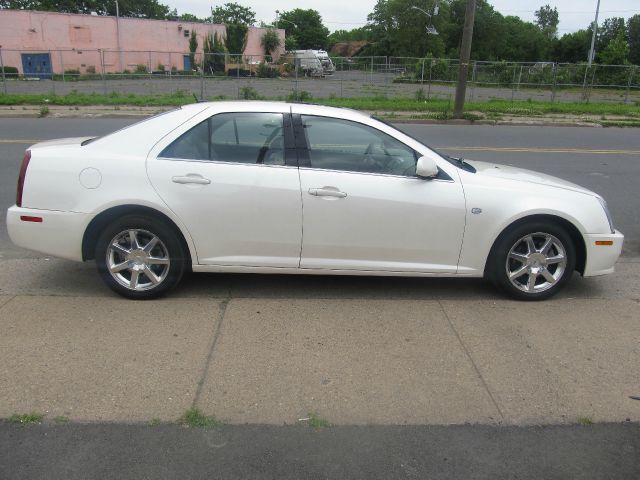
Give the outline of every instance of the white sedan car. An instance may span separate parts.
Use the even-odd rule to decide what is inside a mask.
[[[262,102],[214,102],[189,105],[155,116],[103,137],[62,139],[35,144],[26,151],[19,175],[17,201],[7,214],[8,233],[16,245],[73,261],[95,260],[100,274],[109,287],[125,297],[141,299],[159,296],[178,283],[185,271],[408,276],[487,277],[515,298],[529,300],[546,299],[560,290],[576,270],[585,277],[612,273],[623,244],[623,235],[615,230],[604,199],[587,189],[553,177],[521,169],[447,157],[385,123],[355,111],[311,105]]]

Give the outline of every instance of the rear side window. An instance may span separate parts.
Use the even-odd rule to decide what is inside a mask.
[[[194,160],[210,160],[209,131],[209,120],[205,120],[186,132],[164,149],[160,156],[167,158]]]
[[[283,115],[279,113],[228,113],[216,115],[202,122],[186,132],[173,142],[159,155],[166,158],[194,160],[206,160],[239,163],[281,165],[285,165],[284,146]]]

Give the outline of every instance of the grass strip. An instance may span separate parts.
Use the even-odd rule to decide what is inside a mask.
[[[0,105],[8,106],[31,105],[84,106],[177,106],[195,102],[194,96],[184,91],[177,91],[170,94],[142,95],[113,92],[109,94],[71,92],[65,95],[41,94],[0,94]],[[465,102],[465,110],[490,114],[499,114],[521,116],[537,116],[551,114],[575,114],[616,115],[640,118],[640,104],[558,102],[530,101],[493,99],[486,101]],[[406,97],[390,97],[371,96],[367,97],[343,98],[337,97],[310,99],[310,102],[323,105],[381,112],[434,112],[445,118],[449,117],[453,108],[452,102],[447,99],[418,100]],[[213,101],[226,99],[220,96],[206,99]],[[282,98],[273,98],[273,100],[286,100]]]

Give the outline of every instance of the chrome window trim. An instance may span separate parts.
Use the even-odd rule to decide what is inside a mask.
[[[215,160],[210,160],[188,159],[165,157],[158,156],[155,160],[166,161],[172,161],[193,163],[212,164],[232,165],[243,166],[256,166],[274,168],[292,168],[297,169],[297,166],[287,165],[273,165],[257,163],[252,163],[238,162]]]
[[[340,173],[344,173],[358,175],[367,175],[383,177],[398,178],[414,180],[425,181],[436,181],[448,183],[455,183],[454,179],[438,179],[440,178],[425,179],[415,176],[397,175],[380,173],[366,172],[361,172],[346,170],[325,169],[310,167],[299,167],[300,170],[332,172]]]

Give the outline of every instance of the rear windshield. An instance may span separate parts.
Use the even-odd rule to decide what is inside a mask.
[[[81,147],[87,145],[95,141],[105,137],[122,131],[132,127],[146,122],[162,116],[176,111],[181,109],[181,107],[176,107],[145,118],[139,121],[104,135],[91,138],[85,140],[81,143]]]

